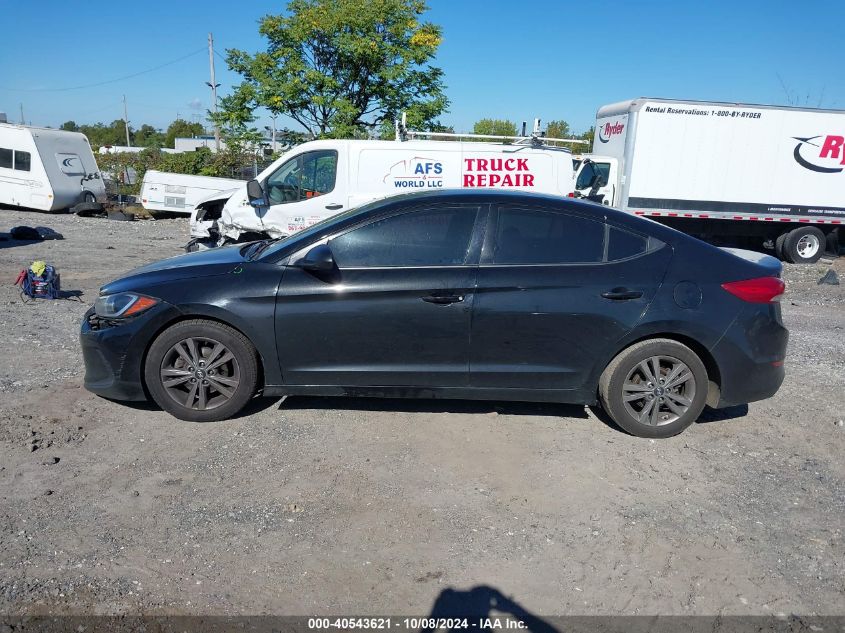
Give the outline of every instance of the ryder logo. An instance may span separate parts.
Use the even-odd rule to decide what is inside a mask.
[[[793,137],[799,143],[794,147],[793,156],[796,162],[806,169],[820,173],[838,173],[843,172],[845,164],[845,137],[835,135],[819,136],[805,138]]]
[[[612,124],[608,122],[601,126],[598,131],[599,139],[602,143],[608,143],[613,136],[621,135],[625,127],[625,124],[618,122]]]

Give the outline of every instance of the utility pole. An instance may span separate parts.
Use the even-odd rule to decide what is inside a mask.
[[[24,114],[23,105],[24,104],[20,103],[20,115],[21,125],[25,125],[25,121]]]
[[[213,43],[213,37],[212,33],[208,33],[208,44],[210,68],[210,82],[205,83],[211,88],[212,96],[212,111],[216,116],[217,112],[217,88],[220,84],[216,83],[215,74],[214,52]],[[215,119],[214,126],[215,148],[218,153],[220,150],[220,132],[218,124]]]
[[[126,137],[127,147],[131,147],[128,116],[127,109],[126,95],[123,95],[124,116],[124,120]]]

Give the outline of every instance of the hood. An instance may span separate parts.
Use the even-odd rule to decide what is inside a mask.
[[[241,254],[244,244],[229,246],[195,252],[159,261],[134,269],[122,277],[108,283],[100,289],[101,293],[108,294],[132,290],[164,282],[171,282],[184,279],[208,277],[228,273],[236,266],[245,262]]]
[[[239,191],[243,187],[238,187],[234,188],[221,191],[215,192],[203,198],[197,202],[195,206],[198,207],[203,204],[209,202],[219,201],[223,201],[227,200],[234,194]]]

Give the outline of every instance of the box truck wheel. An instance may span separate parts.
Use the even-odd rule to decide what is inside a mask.
[[[783,245],[783,254],[785,260],[794,263],[815,263],[823,254],[826,241],[825,237],[821,230],[813,226],[804,226],[793,229],[787,233]]]
[[[789,232],[787,231],[778,236],[775,241],[775,245],[774,249],[776,257],[781,260],[785,262],[784,248],[783,250],[784,243],[787,237]]]

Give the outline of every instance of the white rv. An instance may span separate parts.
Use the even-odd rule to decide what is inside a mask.
[[[795,263],[816,261],[827,247],[837,251],[837,240],[845,246],[845,110],[834,110],[641,98],[601,107],[597,112],[593,153],[583,155],[576,182],[576,195],[658,221],[710,241],[745,241],[748,246],[772,248],[780,258]]]
[[[246,183],[242,183],[232,192],[210,197],[198,204],[191,218],[191,250],[199,245],[212,246],[228,241],[287,236],[337,213],[375,199],[415,191],[446,188],[513,189],[567,196],[573,191],[573,162],[570,150],[544,145],[542,137],[519,138],[512,144],[457,141],[431,141],[323,140],[304,143],[285,154],[258,175],[257,179],[266,193],[268,207],[256,209],[248,201]]]
[[[103,180],[86,137],[80,133],[10,124],[0,122],[0,203],[15,206],[45,211],[55,211],[69,208],[81,202],[106,202],[106,192]]]
[[[141,203],[144,208],[151,211],[161,211],[191,214],[196,204],[202,200],[226,190],[230,190],[242,185],[244,181],[231,179],[173,173],[149,170],[144,175],[140,192]]]

